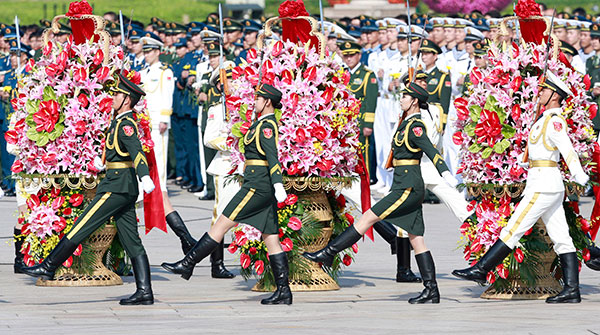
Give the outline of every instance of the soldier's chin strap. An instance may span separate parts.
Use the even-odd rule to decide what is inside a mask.
[[[547,103],[542,104],[545,106],[549,106],[548,105],[553,96],[556,92],[554,91],[552,91],[552,94],[551,94],[546,102]]]
[[[127,98],[124,97],[119,107],[116,111],[120,111],[123,106],[125,102],[125,99]]]
[[[267,103],[266,99],[263,98],[265,101],[262,107],[260,111],[257,110],[257,117],[260,117],[266,106],[266,102]]]

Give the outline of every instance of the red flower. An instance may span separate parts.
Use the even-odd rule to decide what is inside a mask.
[[[73,258],[71,255],[62,265],[67,268],[70,268],[72,266],[73,262]]]
[[[349,266],[352,262],[352,259],[350,255],[347,254],[343,257],[342,261],[345,266]]]
[[[307,139],[306,132],[304,129],[305,128],[298,128],[296,131],[296,140],[298,143],[302,143]]]
[[[281,41],[277,41],[273,47],[272,52],[272,56],[275,57],[279,56],[282,52],[284,47],[283,43]]]
[[[29,60],[26,65],[25,70],[28,73],[32,71],[33,67],[35,64],[35,60],[33,59],[29,59]]]
[[[303,76],[303,78],[309,81],[314,81],[316,78],[317,73],[315,72],[317,71],[315,66],[312,66],[310,67],[304,71]]]
[[[280,240],[284,235],[284,233],[283,229],[279,228],[278,231],[278,236]]]
[[[490,147],[493,147],[496,142],[496,138],[501,134],[502,126],[496,112],[488,110],[483,110],[481,113],[480,118],[475,128],[475,133],[477,136],[477,142],[481,144],[482,143],[487,142]]]
[[[293,176],[294,175],[298,174],[300,172],[298,168],[298,166],[296,162],[293,163],[289,165],[291,166],[286,169],[288,174]]]
[[[11,168],[11,171],[14,173],[18,173],[22,172],[24,167],[22,161],[20,160],[15,160]]]
[[[4,136],[7,143],[12,144],[16,144],[17,142],[17,133],[15,129],[6,131]]]
[[[288,194],[288,195],[285,201],[285,204],[289,206],[294,205],[298,200],[298,196],[294,194]]]
[[[512,119],[516,121],[517,120],[520,118],[521,114],[522,111],[520,106],[516,104],[512,107],[511,111],[511,115]]]
[[[282,202],[277,204],[278,209],[284,208],[286,206],[285,202]]]
[[[319,161],[316,165],[317,168],[323,171],[329,171],[333,166],[333,162],[332,160],[324,159],[326,160]]]
[[[501,264],[497,266],[497,270],[499,277],[503,278],[501,279],[506,279],[508,276],[508,270],[503,266],[505,265]]]
[[[36,131],[40,132],[43,131],[51,132],[54,130],[55,126],[59,119],[59,110],[58,112],[59,105],[54,99],[49,101],[44,101],[40,103],[40,109],[33,116],[33,120],[36,124]]]
[[[98,49],[98,50],[95,55],[93,60],[93,64],[97,66],[101,64],[103,62],[104,58],[104,54],[102,50],[103,49]]]
[[[517,75],[511,82],[510,86],[511,90],[516,91],[520,88],[522,81],[523,81],[521,76],[519,75]]]
[[[66,15],[69,16],[75,16],[77,17],[84,14],[87,14],[91,15],[93,10],[92,8],[87,1],[83,0],[85,1],[72,2],[70,3],[69,8],[69,9]]]
[[[531,228],[526,232],[525,231],[524,236],[527,236],[531,234],[533,230],[533,227]]]
[[[344,214],[344,215],[348,221],[351,226],[354,222],[354,218],[351,214],[347,213]]]
[[[514,12],[521,18],[527,18],[531,16],[541,16],[541,13],[539,5],[537,4],[535,0],[519,0],[516,5]]]
[[[117,55],[120,60],[122,60],[124,58],[124,54],[122,49],[120,47],[117,52]]]
[[[291,108],[292,110],[296,108],[298,104],[299,98],[298,94],[294,92],[290,96],[290,100]]]
[[[464,98],[460,97],[455,100],[454,103],[457,113],[458,118],[461,120],[465,120],[469,118],[470,114],[467,105],[468,107],[468,100]]]
[[[87,73],[86,69],[82,67],[78,69],[74,72],[73,77],[74,80],[79,82],[83,81],[87,79]]]
[[[96,75],[95,75],[99,82],[103,82],[108,78],[110,73],[110,69],[107,67],[104,66],[97,71]]]
[[[257,50],[254,48],[249,48],[247,52],[246,59],[248,62],[252,62],[257,56]]]
[[[493,272],[491,270],[487,275],[486,277],[487,281],[490,285],[494,283],[496,280],[496,278]]]
[[[464,141],[462,132],[458,131],[456,132],[455,132],[452,138],[454,144],[457,145],[459,145]]]
[[[336,201],[338,205],[341,209],[345,208],[346,204],[346,200],[345,198],[341,193],[336,199]]]
[[[240,128],[240,132],[245,135],[248,131],[251,126],[251,123],[249,122],[243,122]]]
[[[81,93],[77,98],[78,102],[79,102],[81,107],[84,108],[85,108],[89,105],[89,101],[86,95],[87,94]]]
[[[31,194],[29,198],[26,201],[26,203],[29,209],[32,209],[40,205],[40,201],[37,195],[33,194]]]
[[[321,127],[320,125],[315,127],[310,131],[312,136],[322,141],[327,137],[327,133],[326,129],[322,126]]]
[[[589,223],[586,219],[582,218],[580,219],[581,229],[584,233],[585,233],[589,232],[591,228]]]
[[[83,195],[77,193],[75,194],[74,194],[70,197],[69,202],[73,207],[77,207],[81,205],[83,201],[84,198]]]
[[[55,198],[59,196],[61,191],[61,190],[62,189],[53,187],[50,192],[51,196],[51,197]]]
[[[281,240],[281,244],[283,251],[287,252],[292,250],[293,248],[293,241],[289,238],[285,238],[282,242]]]
[[[246,269],[250,266],[251,262],[250,256],[244,253],[243,252],[240,256],[240,263],[243,269]]]
[[[102,100],[101,100],[99,104],[99,108],[102,112],[106,113],[111,112],[112,108],[113,100],[111,97],[107,97]]]
[[[63,215],[68,216],[72,214],[72,208],[70,207],[66,207],[68,208],[65,208],[62,212]]]
[[[514,252],[514,254],[515,258],[518,263],[522,263],[524,259],[524,255],[521,249],[520,248],[516,248]]]
[[[235,243],[230,243],[230,244],[227,249],[231,254],[233,254],[237,251],[238,247]]]
[[[353,252],[356,253],[358,252],[358,247],[356,243],[354,244],[353,244],[351,248],[352,248]]]
[[[43,55],[45,56],[49,56],[52,50],[52,46],[53,46],[52,42],[49,41],[44,47],[43,50]]]
[[[67,53],[68,52],[63,51],[57,57],[56,62],[56,67],[57,73],[60,72],[64,71],[67,65],[67,62],[69,57]]]
[[[301,229],[302,227],[302,222],[298,217],[294,216],[291,216],[287,225],[289,228],[295,231],[297,231]]]
[[[82,252],[82,246],[80,243],[74,252],[73,255],[78,256],[80,256]]]
[[[65,197],[63,196],[62,196],[55,198],[52,202],[52,203],[51,207],[55,210],[59,209],[63,204],[65,201]]]
[[[256,270],[257,275],[262,275],[264,271],[264,262],[261,260],[259,260],[255,262],[254,266],[255,272]]]
[[[281,17],[290,17],[307,16],[311,15],[306,11],[303,1],[293,1],[287,0],[281,4],[278,10]]]
[[[473,69],[469,75],[469,77],[473,85],[478,85],[482,77],[482,74],[478,67],[473,68]]]
[[[598,105],[594,103],[590,105],[589,110],[590,115],[590,119],[594,119],[597,115]]]
[[[250,249],[249,247],[249,252],[251,255],[255,255],[257,253],[257,249],[255,247],[251,247]]]
[[[591,85],[591,80],[589,74],[586,74],[584,77],[584,81],[583,81],[585,86],[585,90],[588,91],[590,89]]]
[[[584,248],[582,251],[582,256],[583,260],[587,262],[588,261],[589,261],[591,257],[590,252],[588,248]]]
[[[289,85],[291,85],[293,81],[293,74],[287,69],[281,73],[281,78],[283,82]]]

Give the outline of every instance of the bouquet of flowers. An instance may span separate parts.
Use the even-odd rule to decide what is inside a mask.
[[[262,61],[262,83],[271,84],[284,93],[281,102],[283,107],[277,114],[280,124],[279,133],[279,158],[284,173],[290,176],[348,177],[359,168],[358,155],[360,143],[358,137],[358,119],[360,104],[346,86],[351,75],[330,57],[321,57],[314,49],[290,42],[277,41],[266,48],[264,60],[259,58],[255,50],[250,50],[245,63],[233,69],[232,80],[232,94],[227,100],[229,115],[230,136],[227,141],[233,149],[233,163],[237,165],[242,164],[244,148],[241,139],[251,125],[254,108],[254,88],[258,84],[259,70]]]
[[[306,284],[310,284],[309,261],[300,255],[304,251],[300,246],[309,244],[311,240],[317,239],[321,235],[322,224],[313,218],[305,208],[307,204],[299,200],[295,194],[289,194],[285,202],[280,204],[278,211],[279,235],[283,251],[287,253],[289,264],[289,280]],[[240,255],[241,274],[246,280],[255,274],[264,288],[269,289],[275,287],[275,282],[268,261],[268,251],[265,244],[261,239],[261,232],[251,226],[244,224],[239,224],[233,231],[233,240],[228,249],[232,254],[239,251]],[[339,234],[353,222],[354,218],[346,210],[345,199],[341,196],[337,198],[331,193],[330,202],[335,214],[332,224],[333,230],[333,235]],[[336,256],[332,267],[327,271],[336,281],[342,265],[349,266],[352,261],[354,253],[359,252],[356,244]]]

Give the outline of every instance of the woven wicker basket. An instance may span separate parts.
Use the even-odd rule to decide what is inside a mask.
[[[551,250],[540,255],[541,262],[539,266],[536,270],[536,286],[530,287],[519,278],[518,273],[513,273],[509,274],[509,287],[499,290],[494,289],[492,285],[482,293],[481,298],[490,299],[513,300],[537,300],[546,299],[547,297],[557,295],[563,288],[552,273],[552,265],[556,256],[554,252]],[[547,244],[551,247],[552,243],[547,233],[545,225],[539,220],[535,226],[539,230]]]
[[[89,246],[93,253],[94,258],[92,267],[93,271],[91,275],[77,273],[71,269],[62,268],[61,272],[56,274],[54,280],[44,280],[39,278],[35,285],[40,286],[68,287],[79,286],[105,286],[122,285],[123,283],[121,279],[118,275],[106,268],[102,262],[102,258],[110,246],[117,232],[116,226],[112,225],[106,225],[95,232],[83,242],[84,246]]]
[[[316,238],[300,242],[298,246],[300,253],[305,252],[313,252],[324,248],[330,240],[333,230],[329,225],[333,218],[333,214],[327,197],[325,191],[316,192],[306,191],[297,193],[299,199],[309,204],[305,208],[306,211],[311,213],[312,216],[324,224],[325,228],[323,228],[320,235]],[[308,271],[311,277],[310,282],[306,283],[290,277],[290,287],[293,292],[305,291],[318,291],[337,290],[340,288],[334,279],[329,276],[317,263],[307,260],[309,267]],[[263,286],[261,280],[251,289],[254,291],[267,291]]]

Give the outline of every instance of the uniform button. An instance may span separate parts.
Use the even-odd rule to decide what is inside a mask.
[[[254,171],[252,168],[251,172],[253,173]]]
[[[116,171],[115,170],[115,174],[118,174],[120,172]]]
[[[405,173],[409,172],[407,171],[409,170],[404,170]]]

